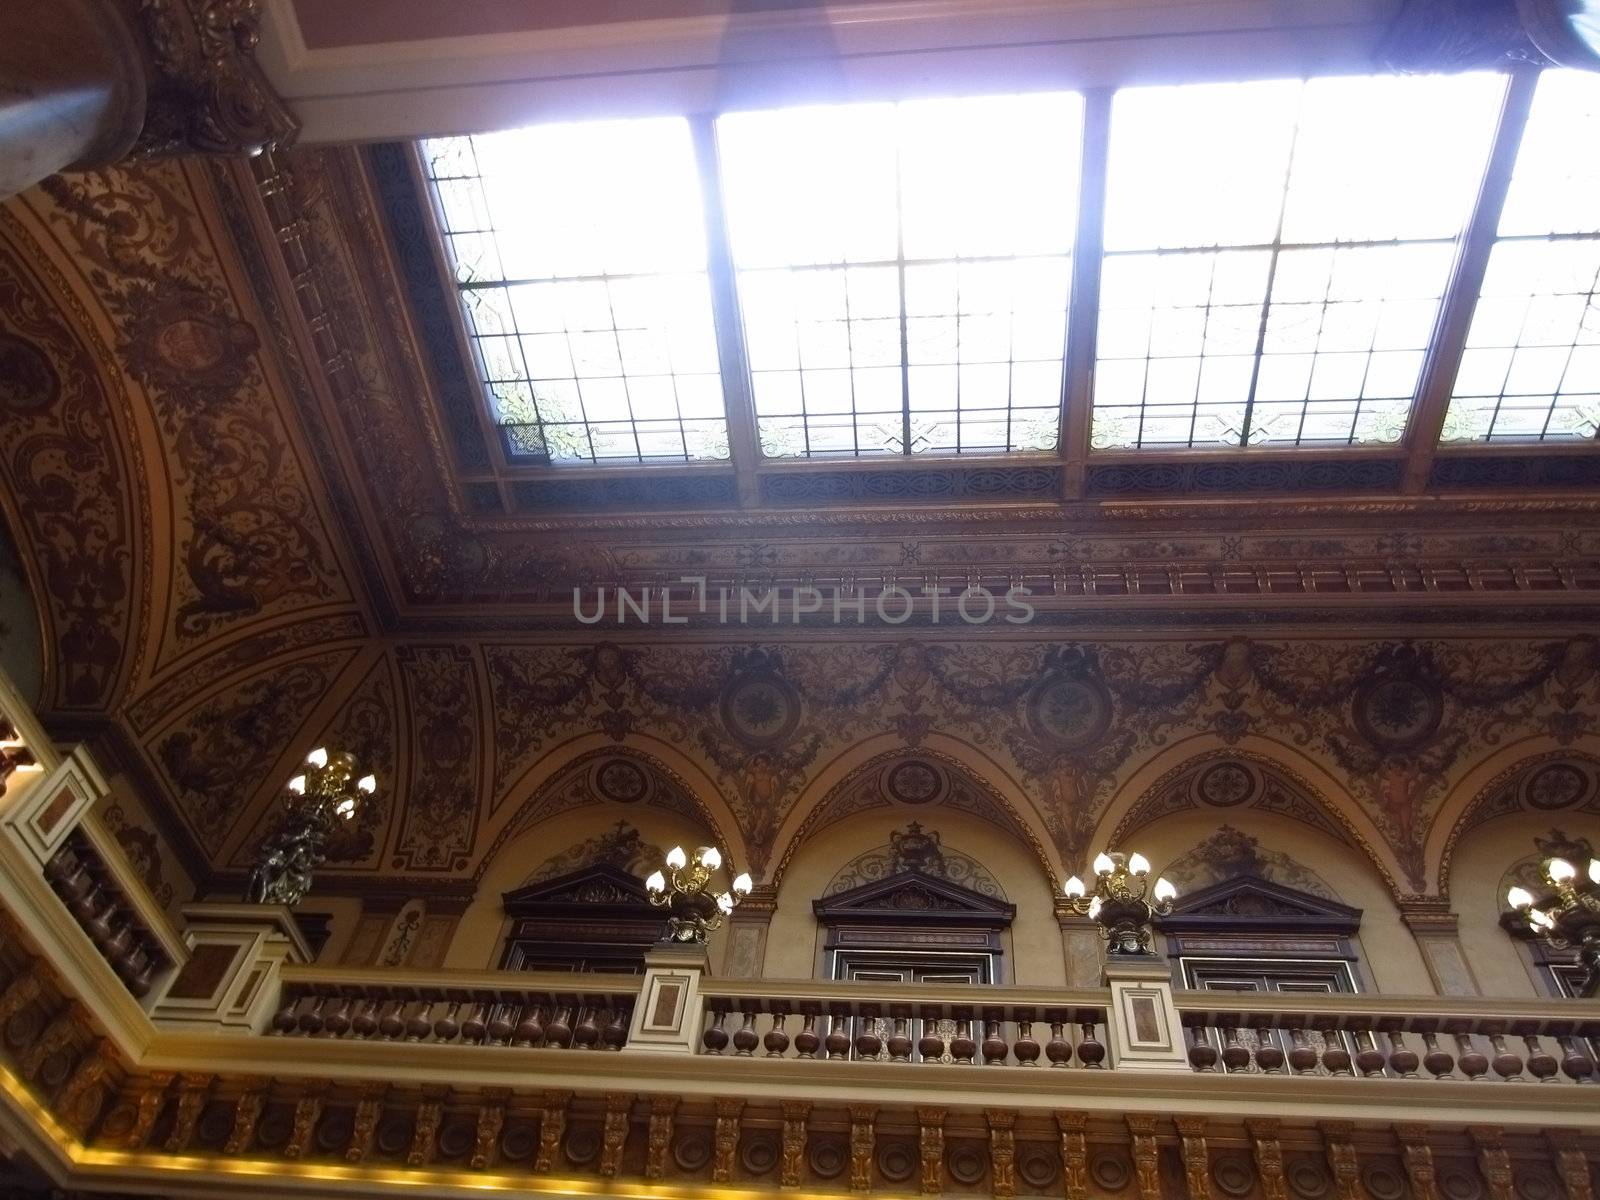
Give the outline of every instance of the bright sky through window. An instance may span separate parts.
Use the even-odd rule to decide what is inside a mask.
[[[707,274],[703,208],[690,129],[681,118],[542,126],[500,133],[425,141],[422,154],[433,183],[486,388],[512,457],[586,462],[712,459],[728,457],[723,395]]]
[[[1393,443],[1402,436],[1455,252],[1485,165],[1505,78],[1484,73],[1449,76],[1349,78],[1132,89],[1119,92],[1113,101],[1092,436],[1095,448]]]
[[[1077,199],[1081,100],[1074,94],[1049,94],[753,112],[725,116],[717,122],[722,175],[762,455],[770,457],[1052,451],[1058,445],[1065,330]]]
[[[1445,440],[1543,440],[1596,437],[1600,423],[1600,173],[1600,75],[1578,71],[1552,71],[1541,77],[1527,124],[1455,384],[1443,434]]]

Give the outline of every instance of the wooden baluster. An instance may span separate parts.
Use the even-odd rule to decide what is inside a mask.
[[[433,1028],[432,1013],[436,1001],[431,998],[423,997],[407,1021],[405,1030],[407,1042],[420,1042],[430,1034]]]
[[[999,1012],[992,1010],[986,1010],[983,1017],[984,1035],[981,1050],[985,1066],[1004,1065],[1009,1052],[1008,1043],[1001,1033],[1002,1025]]]
[[[790,1037],[785,1028],[787,1014],[784,1008],[780,1006],[773,1011],[773,1025],[762,1038],[762,1044],[766,1057],[784,1057],[790,1045]]]
[[[600,1032],[595,1005],[583,1005],[579,1011],[579,1020],[573,1031],[572,1041],[575,1047],[586,1049],[593,1049],[599,1044]]]
[[[625,1001],[612,1005],[611,1018],[603,1033],[603,1048],[614,1051],[620,1051],[626,1043],[631,1016],[631,1008]]]
[[[460,1024],[457,1018],[463,1002],[459,1000],[450,1000],[446,1013],[435,1021],[432,1028],[435,1040],[442,1043],[452,1042],[458,1035],[460,1031]]]
[[[971,1017],[963,1015],[956,1018],[955,1034],[950,1043],[950,1051],[957,1064],[971,1065],[978,1050],[977,1045],[972,1036]]]
[[[280,1006],[273,1018],[272,1027],[277,1035],[286,1036],[293,1032],[298,1026],[297,1010],[301,997],[291,990],[285,989]]]
[[[476,1004],[471,1015],[462,1026],[462,1040],[471,1044],[481,1044],[487,1033],[488,1002],[481,1001]]]
[[[1276,1074],[1284,1073],[1285,1053],[1274,1036],[1274,1030],[1267,1017],[1258,1018],[1255,1028],[1257,1040],[1254,1056],[1256,1064],[1263,1073]]]
[[[1563,1053],[1561,1064],[1562,1072],[1578,1084],[1585,1084],[1594,1073],[1596,1068],[1594,1061],[1580,1049],[1577,1038],[1566,1034],[1557,1036],[1557,1041]]]
[[[1489,1068],[1489,1059],[1477,1049],[1470,1032],[1460,1031],[1454,1034],[1458,1049],[1458,1067],[1470,1082],[1484,1079]]]
[[[849,1058],[850,1041],[847,1031],[849,1016],[841,1010],[834,1010],[829,1017],[829,1031],[824,1042],[827,1053],[827,1058],[831,1060]]]
[[[939,1030],[940,1016],[938,1009],[923,1009],[921,1019],[921,1033],[917,1043],[917,1053],[921,1061],[936,1063],[942,1059],[945,1053],[945,1041]]]
[[[362,1004],[361,1008],[352,1021],[351,1026],[352,1030],[358,1038],[364,1039],[368,1038],[377,1031],[378,1026],[377,1011],[379,1007],[379,1001],[374,998],[368,998]]]
[[[1369,1029],[1360,1029],[1355,1032],[1357,1050],[1354,1063],[1364,1078],[1380,1078],[1384,1076],[1385,1055],[1378,1047],[1375,1034]]]
[[[1404,1078],[1418,1078],[1417,1071],[1420,1061],[1418,1054],[1405,1043],[1401,1029],[1390,1029],[1387,1034],[1391,1046],[1388,1058],[1389,1068]]]
[[[1322,1064],[1329,1073],[1335,1075],[1353,1075],[1351,1056],[1345,1044],[1344,1039],[1334,1020],[1329,1019],[1319,1022],[1316,1027],[1324,1040],[1324,1046],[1321,1057]]]
[[[134,996],[142,999],[149,993],[153,985],[153,976],[160,966],[161,960],[155,952],[147,949],[142,963],[128,980],[129,989]]]
[[[493,1014],[486,1028],[486,1035],[495,1045],[506,1045],[514,1030],[517,1006],[503,1002],[493,1005]]]
[[[545,1033],[541,1018],[542,1006],[536,1002],[530,1001],[524,1004],[521,1014],[513,1033],[513,1044],[519,1046],[539,1046],[544,1042]]]
[[[732,1037],[736,1056],[752,1057],[760,1042],[754,1029],[758,1011],[752,1006],[747,1006],[742,1009],[742,1024]]]
[[[329,1005],[335,1009],[325,1020],[325,1032],[330,1036],[336,1038],[341,1037],[352,1028],[351,1011],[356,1001],[354,997],[347,996],[341,999],[331,999]]]
[[[1032,1014],[1030,1010],[1018,1014],[1019,1019],[1017,1039],[1014,1046],[1014,1052],[1018,1065],[1025,1067],[1037,1067],[1041,1048],[1032,1033]]]
[[[1052,1068],[1065,1068],[1069,1066],[1072,1055],[1072,1046],[1066,1035],[1064,1021],[1060,1019],[1050,1019],[1051,1036],[1045,1047],[1045,1054]]]
[[[309,1036],[314,1036],[322,1031],[324,1025],[323,1008],[329,998],[316,996],[304,1008],[300,1014],[298,1023],[300,1031]]]
[[[392,1040],[403,1035],[405,1031],[403,1015],[406,1005],[405,1000],[395,1000],[385,1002],[377,1027],[379,1035],[385,1040]]]
[[[556,1048],[567,1048],[572,1044],[573,1038],[572,1018],[573,1006],[558,1002],[553,1008],[553,1017],[544,1026],[545,1041],[547,1045]]]
[[[858,1059],[875,1059],[882,1049],[882,1040],[875,1029],[879,1010],[874,1006],[863,1006],[858,1017],[857,1031],[854,1041],[855,1054]]]
[[[1210,1072],[1214,1070],[1220,1054],[1210,1040],[1208,1027],[1192,1024],[1187,1027],[1190,1041],[1188,1058],[1192,1068],[1197,1071]]]
[[[1452,1075],[1455,1067],[1455,1059],[1450,1053],[1439,1045],[1437,1033],[1430,1031],[1423,1034],[1426,1053],[1423,1055],[1422,1064],[1436,1079],[1443,1079]]]
[[[1525,1034],[1523,1039],[1528,1052],[1526,1063],[1527,1070],[1541,1083],[1550,1081],[1556,1074],[1559,1069],[1559,1062],[1543,1048],[1536,1034]]]
[[[727,1004],[720,1001],[712,1010],[710,1024],[702,1035],[702,1041],[708,1054],[722,1055],[729,1042],[729,1037],[725,1024],[729,1011]]]
[[[896,1062],[909,1063],[913,1045],[909,1033],[909,1017],[902,1012],[897,1012],[893,1018],[893,1027],[886,1044],[891,1061]]]
[[[816,1058],[816,1053],[822,1044],[822,1040],[816,1029],[818,1015],[815,1010],[807,1008],[802,1014],[802,1029],[795,1035],[794,1044],[798,1058],[812,1060]]]
[[[1081,1021],[1082,1038],[1077,1047],[1078,1057],[1083,1066],[1090,1069],[1101,1069],[1106,1053],[1106,1047],[1098,1040],[1097,1027],[1101,1018]]]
[[[1317,1051],[1311,1044],[1303,1028],[1293,1027],[1289,1030],[1291,1041],[1291,1048],[1288,1054],[1289,1065],[1296,1075],[1310,1074],[1315,1071],[1318,1061]]]
[[[1490,1032],[1491,1045],[1496,1052],[1491,1064],[1495,1072],[1504,1080],[1520,1079],[1523,1067],[1522,1059],[1506,1045],[1504,1032],[1497,1029]]]
[[[1251,1056],[1249,1049],[1243,1044],[1238,1035],[1237,1026],[1232,1022],[1236,1019],[1231,1016],[1225,1019],[1230,1022],[1222,1026],[1224,1045],[1221,1057],[1226,1071],[1232,1073],[1247,1070],[1250,1062]]]

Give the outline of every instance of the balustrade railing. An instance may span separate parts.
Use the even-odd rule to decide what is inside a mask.
[[[1101,1069],[1108,1065],[1105,1032],[1107,992],[1097,990],[1047,992],[1023,989],[817,983],[797,987],[781,980],[752,984],[710,980],[704,986],[700,1052],[720,1056],[913,1063]]]
[[[280,1004],[270,1025],[275,1036],[436,1044],[618,1050],[626,1044],[630,1019],[638,996],[639,980],[626,977],[548,973],[423,972],[287,970]]]
[[[45,877],[81,927],[134,996],[142,998],[150,993],[155,976],[174,965],[168,951],[140,909],[142,883],[131,881],[114,869],[86,830],[81,827],[70,834],[43,868]]]
[[[1576,1084],[1595,1083],[1600,1072],[1600,1006],[1556,1000],[1504,1003],[1473,998],[1222,994],[1175,991],[1191,1071],[1213,1075],[1328,1076],[1368,1079],[1494,1080]],[[734,1058],[1110,1069],[1109,993],[1102,990],[1051,991],[1005,987],[964,988],[850,983],[705,980],[699,1053]]]
[[[1498,1007],[1492,1001],[1433,998],[1229,994],[1224,1002],[1215,993],[1177,992],[1177,1004],[1188,1041],[1188,1058],[1193,1071],[1204,1073],[1485,1081],[1594,1082],[1600,1045],[1600,1006],[1576,1001],[1535,1001]]]

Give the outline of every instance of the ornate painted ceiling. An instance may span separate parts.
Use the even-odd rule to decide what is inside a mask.
[[[937,462],[867,473],[814,464],[729,485],[697,470],[543,473],[506,465],[485,422],[405,151],[381,147],[268,154],[250,164],[165,163],[52,180],[0,208],[0,499],[39,600],[48,650],[43,715],[62,736],[85,736],[132,781],[194,878],[224,889],[240,880],[291,764],[322,739],[353,748],[383,779],[382,799],[337,847],[323,888],[469,890],[496,848],[549,813],[587,803],[660,803],[707,827],[764,881],[774,881],[798,841],[861,806],[950,804],[1012,830],[1059,877],[1108,836],[1180,807],[1264,806],[1357,845],[1404,896],[1438,893],[1459,830],[1495,806],[1591,809],[1596,805],[1600,512],[1595,453],[1464,455],[1434,462],[1421,492],[1360,456],[1202,454],[1120,466],[967,468]],[[724,586],[875,598],[885,587],[1022,589],[1037,615],[1024,625],[868,619],[725,623],[692,607],[685,625],[575,621],[572,589],[678,587],[686,575]]]

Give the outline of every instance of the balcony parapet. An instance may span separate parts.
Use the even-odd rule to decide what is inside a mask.
[[[288,967],[283,972],[282,1000],[272,1020],[272,1033],[282,1037],[312,1037],[436,1044],[617,1051],[623,1048],[641,984],[637,977],[559,973],[408,971],[399,979],[394,971],[365,969],[339,970]]]

